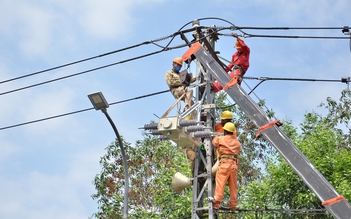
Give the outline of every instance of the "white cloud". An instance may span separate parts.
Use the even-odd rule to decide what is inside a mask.
[[[26,94],[27,98],[22,99],[22,105],[27,107],[24,107],[17,110],[20,112],[23,121],[31,121],[48,117],[59,115],[65,113],[70,112],[73,105],[73,100],[75,97],[74,93],[72,89],[65,87],[60,88],[62,89],[53,89],[56,91],[45,89],[47,90],[39,95],[35,95],[31,92]],[[61,129],[67,124],[66,121],[67,118],[60,119],[53,119],[48,122],[42,122],[40,126],[28,126],[26,127],[28,131],[33,131],[37,134],[44,133],[50,130]]]
[[[19,25],[18,33],[20,34],[22,39],[19,45],[24,52],[27,56],[48,54],[48,50],[53,39],[52,34],[52,28],[53,18],[48,8],[44,8],[38,7],[34,5],[28,4],[19,5],[18,15],[22,18],[18,23]]]
[[[6,140],[2,135],[0,138],[0,164],[4,162],[7,158],[20,150],[20,147],[19,147],[10,141]],[[0,169],[4,168],[3,167],[3,165],[0,165]]]
[[[129,34],[135,22],[131,13],[131,10],[133,6],[132,2],[126,1],[115,1],[113,0],[101,2],[101,1],[90,0],[85,2],[88,4],[84,5],[84,10],[82,15],[78,17],[79,21],[89,34],[93,35],[98,37],[111,39],[116,38],[117,41],[119,37],[121,38],[125,38],[124,34],[125,35]]]

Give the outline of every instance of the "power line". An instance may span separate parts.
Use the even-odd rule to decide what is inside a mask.
[[[61,117],[75,114],[87,111],[94,109],[94,107],[90,107],[92,108],[88,108],[71,112],[57,115],[44,118],[30,121],[13,125],[8,126],[0,128],[0,131],[3,130],[21,126],[39,122],[57,118]],[[139,96],[132,98],[120,101],[109,103],[109,105],[113,105],[121,103],[128,102],[134,100],[140,99],[152,96],[157,95],[164,93],[169,92],[169,90],[163,90],[165,91],[161,91],[145,95]]]
[[[239,26],[235,26],[231,28],[234,29],[246,29],[263,30],[319,30],[326,29],[333,30],[338,29],[336,30],[341,30],[345,29],[345,26],[341,27],[257,27]]]
[[[152,40],[144,42],[123,48],[87,58],[75,61],[36,72],[2,81],[0,83],[1,84],[28,77],[47,72],[69,66],[80,63],[110,55],[116,53],[120,52],[145,45],[152,44],[166,49],[175,36],[181,34],[182,32],[181,30],[187,25],[188,25],[192,22],[189,22],[186,24],[176,32],[170,35]],[[214,19],[224,21],[233,25],[228,27],[215,28],[217,32],[221,30],[227,29],[236,30],[248,29],[269,30],[284,30],[301,29],[306,30],[306,29],[310,30],[321,29],[337,29],[344,30],[348,26],[340,27],[244,27],[236,26],[230,22],[220,18],[211,17],[207,18],[201,18],[197,20],[203,20]],[[244,37],[267,37],[290,38],[305,38],[338,39],[351,39],[348,37],[326,37],[304,36],[288,36],[266,35],[259,35],[249,34],[245,33]],[[173,38],[166,47],[163,47],[155,43],[156,42],[164,40],[173,36]],[[203,26],[201,27],[206,29],[211,28],[213,29],[213,27],[207,27]],[[218,34],[225,36],[232,36],[229,34]],[[192,30],[193,28],[189,29]]]
[[[69,75],[46,81],[31,85],[8,91],[1,93],[0,92],[0,96],[18,91],[23,90],[41,85],[57,81],[72,77],[87,73],[98,70],[113,66],[119,64],[120,64],[138,59],[153,55],[170,50],[170,48],[167,50],[164,49],[154,52],[128,59],[117,62],[110,64],[102,66],[84,71]]]
[[[170,36],[157,39],[150,41],[146,41],[142,43],[137,44],[120,49],[109,52],[95,56],[94,56],[76,61],[54,67],[39,71],[35,72],[25,75],[9,79],[2,81],[0,81],[0,84],[6,83],[12,81],[28,77],[43,73],[58,69],[76,64],[99,58],[127,50],[141,46],[153,43],[154,45],[154,42],[162,40],[172,36],[171,34]]]
[[[350,37],[330,37],[312,36],[297,36],[279,35],[261,35],[251,34],[247,34],[247,35],[243,37],[247,38],[252,37],[271,38],[293,38],[310,39],[345,39],[350,40]]]
[[[350,40],[350,37],[345,37],[327,36],[302,36],[294,35],[296,36],[288,35],[262,35],[254,34],[244,33],[240,36],[246,38],[251,38],[255,37],[260,38],[293,38],[310,39],[345,39]],[[232,36],[231,34],[224,34],[218,33],[218,35],[225,36],[233,37]]]
[[[347,77],[343,77],[343,78],[338,80],[336,79],[320,79],[302,78],[281,78],[263,77],[249,77],[245,76],[243,77],[244,79],[257,80],[265,81],[272,80],[277,80],[294,81],[300,81],[317,82],[336,82],[347,83],[347,85],[350,81],[350,77],[346,78]]]
[[[186,44],[181,45],[174,47],[168,47],[174,38],[176,36],[194,30],[194,28],[182,31],[183,28],[191,22],[189,22],[181,28],[176,32],[171,35],[153,40],[151,41],[147,41],[127,47],[109,52],[88,58],[76,61],[62,65],[40,71],[18,77],[2,81],[0,81],[0,84],[20,79],[39,74],[61,68],[76,64],[98,58],[116,53],[138,47],[144,45],[149,44],[153,44],[163,49],[154,52],[121,61],[80,72],[50,80],[38,83],[23,87],[0,93],[0,96],[3,95],[38,86],[50,83],[79,75],[98,70],[131,61],[153,55],[163,52],[168,51],[175,48],[181,48],[187,46]],[[228,34],[221,34],[217,32],[226,29],[237,29],[244,33],[243,37],[264,37],[297,38],[303,38],[336,39],[350,39],[347,37],[319,37],[297,36],[287,36],[265,35],[257,35],[245,33],[240,29],[299,29],[297,28],[291,27],[240,27],[236,26],[228,21],[218,18],[202,18],[198,20],[215,19],[225,21],[233,26],[227,27],[222,27],[218,28],[210,27],[206,27],[202,26],[202,28],[211,28],[220,35],[227,36],[232,36]],[[306,28],[298,28],[300,29],[345,29],[345,27],[315,27],[317,28],[310,27]],[[154,43],[172,37],[168,44],[164,47]]]
[[[343,79],[339,80],[327,79],[329,80],[323,79],[313,79],[293,78],[279,78],[259,77],[244,77],[244,79],[261,80],[261,82],[251,90],[249,94],[251,94],[253,91],[260,84],[264,81],[273,80],[285,80],[296,81],[323,82],[339,82],[346,83]],[[57,118],[70,115],[79,113],[94,109],[95,108],[87,108],[85,109],[79,110],[67,113],[57,115],[40,119],[8,126],[2,127],[1,126],[0,131],[3,130],[12,128],[25,125],[39,122]],[[109,103],[109,105],[113,105],[130,101],[144,98],[164,93],[169,92],[169,90],[163,90],[165,91],[161,91],[145,95],[139,96],[132,98],[120,101]],[[347,83],[350,82],[350,76],[347,80]]]

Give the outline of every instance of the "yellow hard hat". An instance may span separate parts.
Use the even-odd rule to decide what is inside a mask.
[[[234,123],[230,122],[228,122],[224,125],[223,129],[229,132],[234,133],[236,131]]]
[[[173,59],[173,62],[178,64],[182,66],[182,62],[183,64],[182,58],[178,57],[177,57]]]
[[[229,111],[223,111],[220,118],[222,120],[229,119],[233,119],[233,116],[231,112]]]

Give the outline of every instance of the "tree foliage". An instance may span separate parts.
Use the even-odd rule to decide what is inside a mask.
[[[175,172],[189,173],[189,163],[185,157],[177,146],[168,141],[161,141],[152,136],[145,134],[144,140],[138,141],[134,146],[124,141],[123,142],[127,156],[130,182],[128,207],[129,209],[129,218],[179,218],[185,215],[190,215],[191,193],[190,188],[186,189],[180,195],[175,193],[171,185],[172,177]],[[96,175],[94,182],[97,192],[91,197],[97,200],[99,205],[99,211],[92,216],[102,219],[122,218],[124,190],[124,181],[125,183],[123,164],[118,141],[115,141],[106,148],[107,152],[101,159],[100,162],[102,169],[101,173]]]

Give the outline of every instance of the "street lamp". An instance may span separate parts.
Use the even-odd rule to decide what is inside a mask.
[[[129,184],[129,180],[127,164],[125,153],[122,141],[117,129],[114,123],[107,112],[107,109],[109,106],[102,93],[103,92],[98,92],[90,94],[89,93],[88,97],[96,110],[100,110],[104,113],[111,125],[117,137],[121,151],[123,159],[125,176],[125,180],[124,199],[124,207],[123,218],[126,219],[128,218],[128,204]]]

